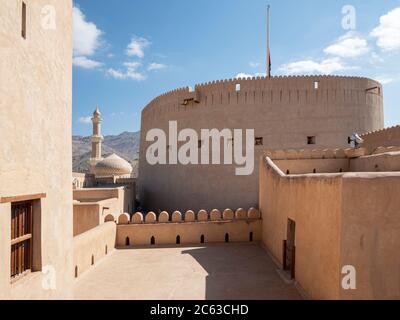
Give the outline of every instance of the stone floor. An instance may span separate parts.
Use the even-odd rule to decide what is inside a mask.
[[[198,247],[156,248],[116,250],[75,281],[75,299],[150,299],[171,300],[178,299],[232,299],[302,299],[293,285],[285,283],[278,274],[274,263],[261,247],[254,244],[223,244]]]

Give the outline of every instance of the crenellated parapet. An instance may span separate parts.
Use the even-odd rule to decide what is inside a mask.
[[[284,163],[284,172],[299,174],[309,171],[318,173],[330,170],[341,172],[348,170],[348,159],[358,156],[361,151],[333,149],[349,147],[349,138],[355,132],[360,134],[383,127],[383,90],[379,82],[363,77],[323,76],[280,76],[271,78],[261,77],[220,80],[197,84],[192,91],[189,87],[175,90],[161,95],[153,100],[142,112],[141,129],[140,157],[144,160],[153,143],[145,138],[152,129],[160,129],[166,136],[166,154],[173,157],[175,129],[170,122],[176,122],[178,134],[184,129],[190,129],[197,134],[200,150],[204,144],[203,130],[242,130],[243,135],[251,129],[254,133],[255,169],[264,150],[302,150],[293,152],[282,151],[283,155],[273,155],[278,159],[309,159],[306,169],[294,163]],[[140,161],[139,193],[142,200],[141,205],[147,210],[180,210],[205,208],[209,211],[214,208],[237,207],[241,206],[248,207],[257,205],[258,185],[257,169],[248,177],[236,177],[232,165],[221,165],[215,168],[192,165],[187,166],[171,164],[168,158],[167,165],[151,165],[145,161]],[[185,141],[178,141],[177,146],[179,152]],[[229,185],[229,193],[219,192]],[[174,181],[174,188],[170,188],[170,181]],[[217,151],[210,148],[210,155]],[[200,219],[205,219],[201,214]]]
[[[383,135],[387,135],[400,132],[400,125],[396,125],[396,126],[389,127],[374,131],[368,132],[362,135],[361,136],[361,137],[366,138],[373,136]]]
[[[158,216],[153,212],[149,212],[144,216],[140,211],[134,214],[130,220],[128,214],[122,214],[116,219],[117,223],[121,225],[128,224],[152,224],[185,223],[194,223],[215,222],[222,221],[245,220],[249,220],[260,219],[261,217],[259,210],[255,208],[251,208],[247,210],[240,208],[235,211],[227,209],[222,212],[216,209],[207,212],[206,210],[201,210],[196,214],[194,211],[190,210],[183,214],[177,210],[171,214],[165,211],[161,212]],[[106,221],[115,221],[111,218]]]
[[[377,148],[382,147],[400,147],[400,125],[396,126],[390,127],[383,129],[366,133],[361,137],[364,139],[363,146],[364,147],[369,150],[372,154]]]
[[[179,88],[162,94],[151,101],[144,109],[142,113],[142,118],[150,118],[160,116],[164,114],[190,110],[194,107],[223,105],[252,104],[260,103],[273,105],[286,104],[294,104],[349,103],[373,104],[378,102],[377,97],[382,98],[382,88],[379,82],[363,77],[330,76],[322,75],[311,75],[307,76],[278,76],[269,78],[265,77],[238,78],[213,81],[197,84],[194,89],[187,87]]]
[[[150,212],[144,215],[140,211],[134,215],[129,223],[123,218],[124,223],[117,223],[117,232],[116,243],[117,247],[128,247],[132,248],[137,247],[161,245],[175,246],[188,245],[202,245],[211,243],[248,242],[257,242],[261,240],[261,228],[262,222],[260,211],[254,207],[247,210],[240,208],[235,211],[227,209],[222,212],[217,209],[208,211],[204,210],[199,210],[196,214],[192,209],[183,214],[179,211],[174,211],[172,214],[165,211],[158,214],[158,218],[154,212]]]
[[[266,151],[264,154],[265,157],[268,157],[273,160],[296,160],[319,159],[351,159],[351,158],[363,156],[367,154],[367,150],[363,148],[353,149],[355,148],[349,148],[343,149],[337,148],[339,149],[326,149],[320,150],[316,149],[312,150],[280,150]]]

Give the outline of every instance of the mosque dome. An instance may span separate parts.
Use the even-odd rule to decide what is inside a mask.
[[[116,154],[112,154],[95,165],[93,172],[97,177],[123,176],[126,176],[131,174],[133,170],[131,164],[117,155]]]

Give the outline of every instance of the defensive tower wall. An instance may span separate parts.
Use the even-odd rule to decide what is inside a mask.
[[[383,128],[383,98],[381,85],[374,80],[358,77],[316,76],[294,76],[288,77],[234,79],[217,81],[196,85],[194,91],[187,87],[171,91],[157,97],[146,106],[142,112],[139,189],[142,206],[148,210],[169,210],[178,209],[184,211],[190,209],[199,210],[203,207],[208,210],[215,208],[222,210],[226,207],[252,206],[258,207],[258,162],[264,150],[287,149],[307,149],[344,148],[349,147],[348,138],[354,131],[361,134]],[[146,133],[153,128],[163,129],[168,135],[169,121],[177,121],[179,130],[191,128],[200,134],[200,129],[254,129],[256,141],[254,173],[249,176],[235,176],[235,165],[149,165],[146,160],[146,150],[153,142],[146,142]]]

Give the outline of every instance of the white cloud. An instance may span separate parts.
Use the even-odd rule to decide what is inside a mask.
[[[394,77],[383,75],[385,76],[377,76],[373,78],[377,80],[377,81],[384,85],[389,84],[395,82],[397,82],[400,78],[395,76]]]
[[[111,68],[107,70],[106,74],[116,79],[124,80],[129,79],[133,80],[142,81],[146,79],[147,77],[146,75],[138,71],[138,69],[143,65],[139,62],[126,62],[123,64],[126,68],[126,70],[122,71]]]
[[[93,123],[90,121],[92,121],[91,119],[92,117],[90,116],[86,116],[88,117],[80,117],[78,120],[79,123],[85,124],[89,124]]]
[[[92,22],[88,22],[85,16],[79,8],[75,7],[73,9],[73,24],[74,46],[74,56],[89,56],[94,54],[96,50],[100,47],[100,39],[103,32]]]
[[[122,64],[126,67],[128,67],[126,68],[132,71],[135,71],[143,65],[139,62],[126,62]]]
[[[141,58],[145,57],[144,56],[144,49],[148,47],[150,43],[147,39],[140,37],[133,37],[126,50],[126,54],[129,56],[135,56]]]
[[[238,74],[237,74],[236,78],[251,78],[254,76],[251,74],[244,73],[240,73]]]
[[[78,56],[80,57],[74,57],[73,60],[73,65],[84,69],[95,69],[99,68],[104,65],[102,63],[88,58],[83,56]]]
[[[148,71],[160,70],[163,69],[167,68],[167,65],[158,63],[150,63],[148,66]]]
[[[377,38],[377,45],[384,51],[395,51],[400,50],[400,7],[392,10],[387,13],[387,14],[380,17],[380,22],[379,26],[374,29],[370,34],[373,37]]]
[[[362,38],[362,37],[353,32],[348,32],[343,36],[338,39],[335,43],[327,47],[324,51],[327,54],[338,56],[344,58],[354,58],[359,57],[366,54],[370,51],[367,40]]]
[[[394,80],[393,78],[379,78],[376,80],[382,84],[389,84],[395,81]]]
[[[240,73],[238,74],[237,74],[235,78],[239,79],[240,78],[245,78],[262,77],[267,75],[264,73],[258,73],[252,74],[244,73]]]
[[[336,58],[332,58],[330,59],[325,59],[320,62],[312,60],[306,60],[298,61],[286,64],[280,67],[281,71],[286,74],[310,74],[314,73],[325,74],[331,74],[335,72],[344,70],[349,69],[340,59]]]
[[[251,62],[249,63],[250,67],[255,68],[256,68],[260,66],[260,63],[256,62]]]

